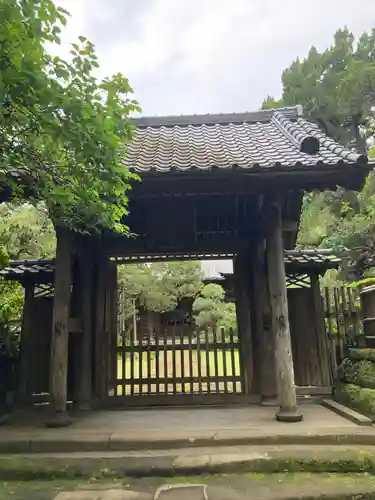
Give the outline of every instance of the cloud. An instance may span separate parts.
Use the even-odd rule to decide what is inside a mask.
[[[101,76],[121,71],[129,78],[145,114],[169,114],[244,111],[258,108],[266,94],[279,95],[281,71],[297,56],[303,57],[313,43],[321,50],[331,43],[334,31],[346,25],[357,35],[372,28],[375,11],[375,0],[316,0],[312,3],[305,0],[170,0],[66,0],[59,0],[60,4],[72,12],[72,20],[65,36],[63,48],[80,34],[88,36],[96,45],[101,64]]]

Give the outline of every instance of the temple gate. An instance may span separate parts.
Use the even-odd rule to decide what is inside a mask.
[[[306,190],[336,189],[337,185],[350,189],[360,189],[371,166],[366,157],[344,148],[326,136],[314,125],[303,119],[301,107],[241,114],[145,118],[134,119],[136,134],[128,149],[126,164],[143,179],[133,186],[126,223],[137,237],[129,238],[103,231],[102,235],[78,235],[57,227],[57,245],[49,391],[54,423],[66,424],[68,349],[72,313],[78,331],[74,349],[77,369],[77,404],[82,408],[106,404],[113,400],[126,402],[127,395],[109,395],[110,386],[119,385],[116,376],[118,355],[139,354],[132,346],[117,346],[116,315],[116,263],[135,262],[141,259],[204,259],[208,256],[223,258],[234,255],[234,285],[236,296],[238,340],[228,339],[229,350],[239,348],[242,369],[233,384],[242,381],[240,394],[249,400],[256,395],[261,401],[277,397],[280,407],[276,415],[277,420],[294,422],[302,419],[297,403],[284,257],[284,251],[295,247],[303,195]],[[172,353],[185,350],[184,344],[175,342]],[[312,295],[310,301],[320,308],[316,297]],[[320,358],[322,344],[313,354]],[[200,381],[189,383],[207,384],[202,374]],[[149,384],[142,376],[140,386]],[[172,384],[186,381],[173,378]],[[213,341],[214,349],[218,349],[218,342]],[[164,386],[170,384],[170,380],[163,380]]]

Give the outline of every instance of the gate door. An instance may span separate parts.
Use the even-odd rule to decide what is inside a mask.
[[[148,405],[211,404],[229,401],[236,402],[243,401],[243,388],[239,339],[234,332],[227,333],[208,331],[196,334],[182,326],[160,332],[150,336],[145,336],[141,339],[133,339],[132,335],[120,334],[117,349],[117,378],[111,386],[110,403],[121,405]]]

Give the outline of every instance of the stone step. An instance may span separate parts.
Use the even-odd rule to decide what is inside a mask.
[[[342,445],[290,446],[247,446],[179,449],[173,450],[121,452],[101,452],[54,454],[0,455],[0,479],[7,480],[14,478],[68,478],[72,477],[93,478],[134,476],[138,477],[187,475],[207,473],[250,472],[289,472],[309,471],[340,472],[344,471],[375,473],[375,446],[346,446]]]

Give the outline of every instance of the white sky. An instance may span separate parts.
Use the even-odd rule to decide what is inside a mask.
[[[144,114],[150,115],[234,112],[258,109],[267,94],[279,96],[281,88],[280,79],[282,71],[298,56],[303,57],[313,43],[321,50],[330,45],[335,30],[346,25],[357,35],[375,27],[375,0],[145,0],[56,0],[58,4],[70,11],[72,15],[63,38],[62,52],[68,52],[68,42],[74,42],[79,35],[87,36],[96,46],[101,66],[100,76],[108,76],[119,71],[129,78]]]

